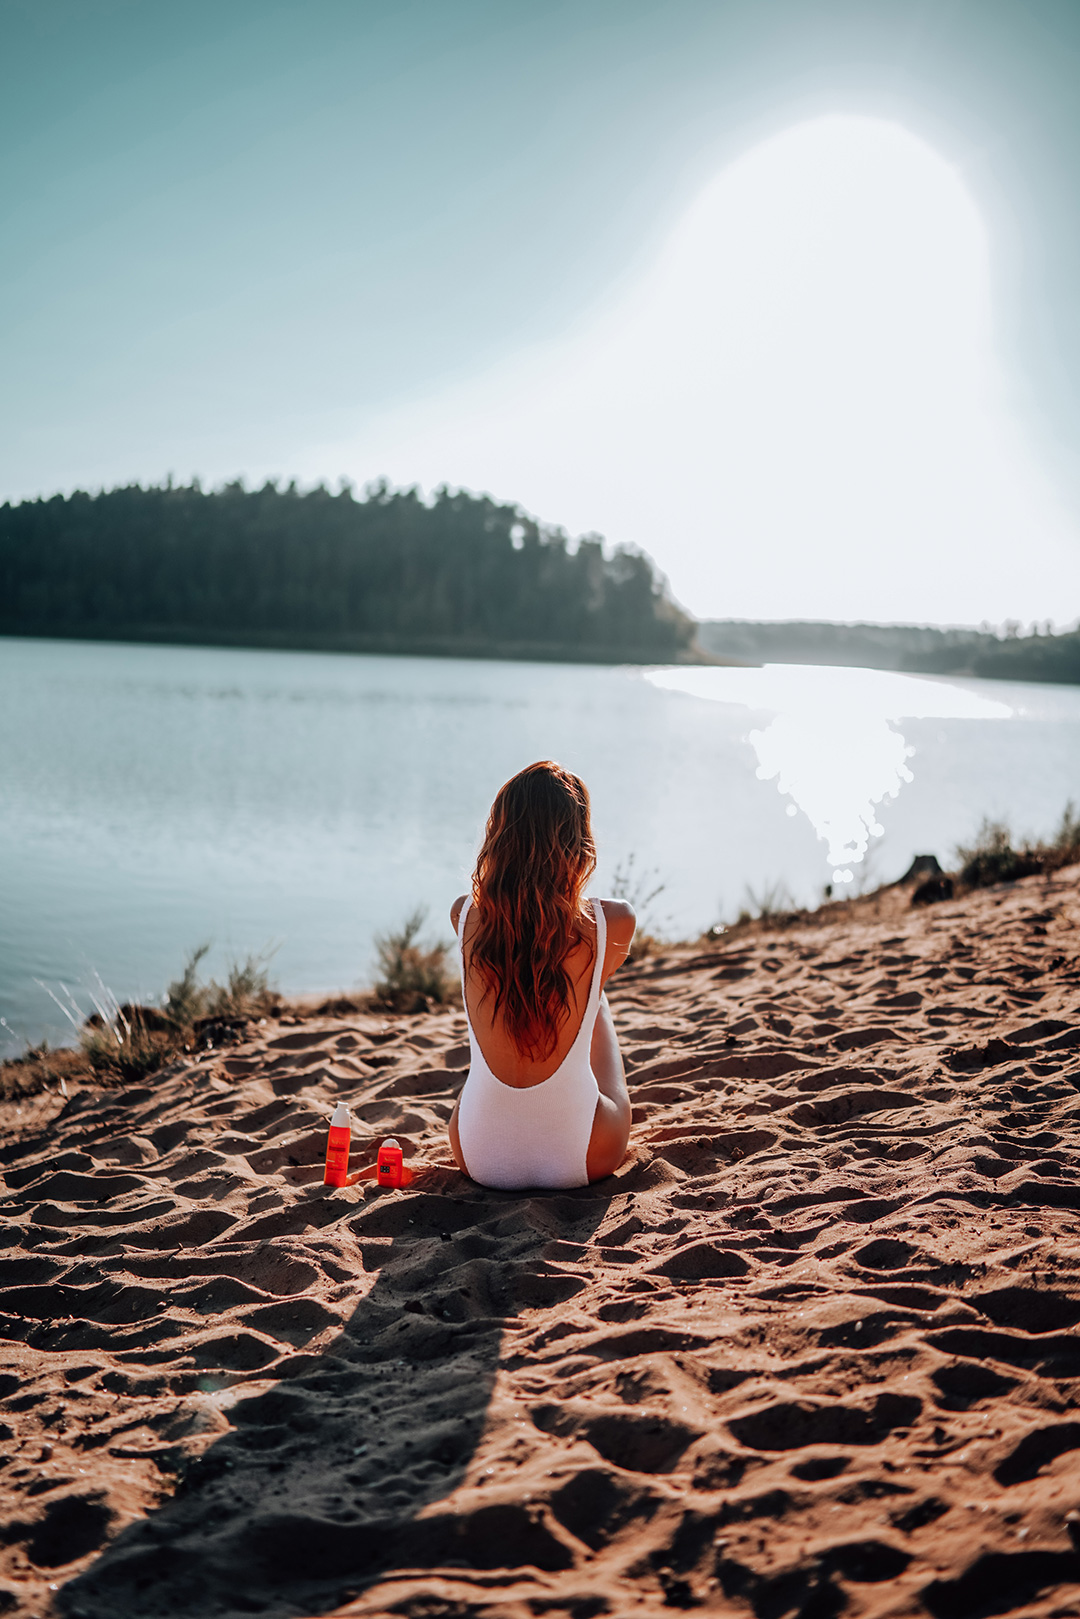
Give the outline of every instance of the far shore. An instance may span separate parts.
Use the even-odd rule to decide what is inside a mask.
[[[684,665],[746,666],[746,660],[715,655],[695,646],[677,653],[646,647],[636,649],[592,644],[581,645],[538,641],[497,642],[463,638],[367,636],[236,631],[208,632],[180,626],[149,626],[111,625],[90,633],[83,627],[68,636],[55,627],[13,627],[0,620],[0,639],[69,640],[78,642],[257,650],[581,664],[659,666]]]
[[[116,624],[65,632],[62,627],[5,622],[0,616],[0,639],[11,639],[362,655],[616,666],[674,666],[759,667],[769,663],[875,669],[944,678],[999,680],[1070,686],[1080,684],[1080,632],[1003,639],[991,633],[924,626],[811,623],[776,621],[702,621],[693,644],[680,649],[516,640],[497,641],[465,637],[419,637],[199,629],[189,626]]]

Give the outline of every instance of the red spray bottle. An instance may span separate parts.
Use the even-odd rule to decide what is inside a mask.
[[[345,1186],[348,1181],[348,1167],[351,1137],[351,1126],[349,1110],[344,1103],[338,1103],[332,1118],[329,1131],[323,1184],[336,1187]]]

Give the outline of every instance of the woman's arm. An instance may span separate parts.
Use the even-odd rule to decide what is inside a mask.
[[[590,1052],[591,1066],[600,1091],[586,1163],[589,1180],[594,1181],[613,1173],[625,1157],[631,1124],[631,1108],[620,1047],[606,996],[601,1001],[595,1025]],[[636,918],[632,906],[623,901],[605,900],[603,904],[607,926],[607,943],[603,973],[605,983],[627,958],[636,926]]]
[[[459,1104],[456,1100],[448,1124],[448,1134],[452,1153],[459,1168],[463,1173],[468,1173],[461,1150],[457,1122]],[[462,894],[453,903],[450,909],[450,919],[455,935],[457,935],[461,910],[468,896]]]
[[[599,902],[603,905],[607,928],[607,939],[602,980],[603,985],[626,962],[636,929],[636,914],[631,904],[621,900],[607,899]]]
[[[591,1066],[600,1091],[586,1161],[588,1177],[591,1182],[613,1173],[625,1156],[631,1124],[631,1105],[617,1036],[606,997],[601,1000],[590,1051]]]
[[[448,1135],[452,1153],[458,1168],[465,1174],[469,1174],[461,1150],[458,1126],[458,1117],[459,1101],[455,1101],[454,1107],[448,1123]]]

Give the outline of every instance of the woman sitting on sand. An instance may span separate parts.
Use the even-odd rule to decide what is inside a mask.
[[[492,807],[469,895],[456,900],[450,912],[462,955],[462,987],[472,1053],[469,1074],[448,1128],[452,1149],[461,1169],[483,1185],[503,1189],[580,1187],[614,1172],[626,1153],[631,1113],[621,1054],[602,986],[627,956],[636,926],[632,907],[619,900],[583,901],[582,894],[596,864],[588,791],[576,775],[549,761],[530,765],[502,787]]]

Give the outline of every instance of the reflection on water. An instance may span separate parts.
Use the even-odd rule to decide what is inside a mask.
[[[772,723],[748,733],[758,760],[757,778],[777,781],[778,791],[794,801],[788,812],[802,810],[827,848],[835,883],[853,881],[851,867],[864,861],[871,839],[884,835],[876,813],[877,806],[896,798],[904,784],[915,780],[908,762],[915,752],[895,723],[904,718],[1003,720],[1013,717],[1012,707],[961,687],[921,677],[871,670],[854,670],[768,664],[761,668],[704,668],[652,670],[646,677],[657,687],[717,702],[774,711]]]
[[[877,820],[874,806],[896,797],[903,783],[914,780],[906,759],[915,751],[906,745],[904,737],[883,720],[849,721],[841,726],[807,725],[802,714],[780,713],[767,728],[749,732],[759,763],[756,775],[763,780],[777,779],[779,792],[790,795],[828,845],[828,862],[835,868],[862,862],[872,837],[882,836],[884,829]],[[833,882],[847,882],[853,877],[850,869],[834,869]]]
[[[466,883],[492,796],[506,778],[535,758],[558,758],[589,782],[600,857],[594,892],[605,893],[633,853],[637,872],[658,871],[664,894],[647,925],[685,939],[736,913],[748,894],[783,886],[799,904],[814,904],[834,871],[866,873],[872,848],[877,879],[897,878],[920,851],[948,858],[988,814],[1011,821],[1018,832],[1046,833],[1080,790],[1080,688],[932,680],[872,671],[784,666],[660,670],[0,639],[0,1054],[71,1032],[43,985],[77,989],[85,1011],[97,975],[121,1001],[160,994],[195,945],[215,941],[204,970],[220,979],[230,959],[280,943],[271,970],[289,993],[337,991],[371,979],[374,938],[426,905],[430,937],[445,936],[447,908]]]

